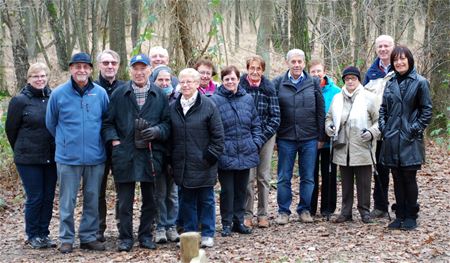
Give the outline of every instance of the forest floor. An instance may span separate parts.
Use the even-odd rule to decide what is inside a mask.
[[[305,224],[298,222],[297,215],[293,214],[289,225],[279,226],[274,223],[276,215],[276,190],[272,189],[270,195],[270,218],[272,225],[267,229],[255,229],[252,235],[240,235],[235,233],[227,238],[220,237],[220,217],[217,198],[217,230],[214,247],[205,251],[210,262],[432,262],[450,262],[450,172],[449,151],[430,142],[427,146],[427,163],[420,172],[418,178],[419,188],[420,216],[418,220],[419,226],[415,231],[391,231],[386,228],[388,219],[379,219],[371,224],[362,224],[355,208],[353,210],[353,222],[338,224],[327,222],[325,218],[315,217],[315,223]],[[6,200],[7,207],[0,211],[0,262],[176,262],[180,262],[180,252],[175,243],[161,245],[154,251],[145,250],[135,246],[130,253],[116,252],[117,233],[114,217],[115,190],[109,189],[107,242],[106,242],[107,252],[92,252],[80,250],[76,243],[74,253],[63,255],[56,249],[33,250],[25,242],[23,215],[23,205],[24,197],[20,181],[15,175],[1,175],[0,197]],[[51,223],[51,236],[56,240],[58,233],[58,201],[55,197],[54,216]],[[294,177],[294,197],[293,208],[298,200],[298,178]],[[140,202],[138,195],[135,207],[135,231],[137,228]],[[76,212],[77,226],[82,211],[78,205]],[[338,189],[338,213],[340,206],[340,183]],[[393,191],[390,187],[390,201],[394,202]]]

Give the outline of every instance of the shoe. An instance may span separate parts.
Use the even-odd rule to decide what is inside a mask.
[[[85,243],[80,243],[80,248],[83,249],[91,250],[96,251],[104,251],[106,249],[104,244],[96,240],[91,242]]]
[[[237,232],[241,234],[250,234],[252,233],[252,229],[245,226],[244,224],[240,223],[234,223],[232,229],[233,232]]]
[[[402,230],[412,230],[416,228],[417,226],[417,224],[416,219],[410,218],[406,218],[403,222],[403,223],[401,227]]]
[[[59,249],[59,251],[63,254],[71,253],[73,250],[73,245],[70,243],[62,243]]]
[[[373,218],[384,218],[388,216],[388,213],[385,211],[381,210],[374,208],[376,209],[373,209],[370,213],[370,217]]]
[[[167,242],[166,231],[165,229],[157,229],[155,235],[155,242],[159,244],[161,243],[165,243]]]
[[[373,223],[373,220],[372,220],[370,215],[368,214],[366,215],[361,216],[361,218],[362,222],[366,224]]]
[[[231,227],[226,225],[224,226],[223,227],[221,234],[222,237],[226,237],[231,236]]]
[[[47,248],[47,245],[45,241],[40,237],[33,237],[27,241],[33,249],[38,249]]]
[[[130,252],[133,246],[133,241],[128,239],[124,239],[126,240],[119,240],[118,247],[118,251],[120,252],[124,251],[126,252]]]
[[[268,221],[267,217],[259,217],[258,220],[258,227],[261,228],[268,228],[270,224],[269,223],[269,219]]]
[[[388,226],[388,229],[394,230],[397,229],[401,229],[403,221],[401,220],[403,219],[397,218],[395,220],[391,222]]]
[[[276,223],[280,225],[284,225],[289,223],[289,215],[287,214],[281,213],[283,214],[279,214],[275,221],[276,221]]]
[[[311,216],[309,211],[307,210],[303,210],[300,215],[299,218],[301,222],[306,223],[311,223],[313,222],[313,218]]]
[[[176,227],[170,227],[166,232],[167,239],[172,242],[178,242],[180,239],[178,232],[176,231]]]
[[[214,241],[213,237],[201,237],[201,247],[204,248],[210,248],[214,246]]]
[[[333,222],[336,223],[343,223],[348,221],[352,221],[352,216],[339,215]]]
[[[252,228],[253,222],[252,224],[252,219],[250,218],[246,218],[248,219],[244,219],[244,224],[245,226],[250,228],[251,226]]]
[[[105,235],[104,237],[104,233],[99,231],[99,232],[96,233],[96,237],[97,241],[101,242],[105,242],[106,240]]]
[[[154,250],[156,249],[156,244],[150,239],[145,239],[141,241],[140,242],[140,247],[142,248]]]
[[[49,236],[46,236],[42,237],[42,239],[45,244],[47,248],[56,248],[57,246],[56,242],[48,237]]]

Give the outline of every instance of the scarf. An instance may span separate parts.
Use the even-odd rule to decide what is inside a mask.
[[[336,134],[338,134],[341,127],[343,109],[344,107],[344,100],[347,100],[344,96],[350,99],[352,104],[350,112],[347,121],[351,126],[355,126],[361,130],[367,128],[367,104],[366,99],[364,93],[363,86],[360,84],[353,93],[349,93],[345,85],[342,89],[342,92],[335,95],[331,106],[331,110],[334,124],[336,128]]]
[[[180,101],[181,106],[183,110],[183,114],[186,115],[186,114],[189,110],[194,104],[197,98],[198,92],[199,91],[195,91],[191,98],[187,99],[185,99],[184,95],[181,96]]]
[[[257,82],[252,81],[249,77],[249,76],[248,74],[246,78],[250,86],[250,87],[255,89],[259,87],[261,83],[262,78]]]

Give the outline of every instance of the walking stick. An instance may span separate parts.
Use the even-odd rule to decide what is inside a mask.
[[[376,165],[375,160],[372,153],[372,140],[368,142],[368,147],[370,154],[371,158],[374,169],[373,174],[376,178],[378,182],[382,197],[383,195],[384,197],[384,191],[382,187],[381,179],[377,170],[377,166]],[[388,207],[387,212],[389,220],[390,221],[391,221],[391,217],[389,212],[389,208]],[[365,130],[362,131],[365,132]]]
[[[148,144],[148,147],[151,161],[150,159],[150,161],[152,176],[156,176],[156,172],[153,161],[153,156],[152,145],[150,141]]]
[[[328,194],[327,212],[327,221],[331,220],[330,219],[331,211],[330,203],[331,205],[331,197],[332,179],[331,181],[332,174],[332,170],[333,152],[333,137],[330,137],[330,151],[329,172],[328,181],[329,179],[328,186]]]

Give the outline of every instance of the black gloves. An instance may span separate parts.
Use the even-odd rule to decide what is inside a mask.
[[[149,127],[141,131],[140,133],[143,139],[147,141],[151,141],[159,138],[160,134],[160,130],[159,127],[155,126],[156,127]]]
[[[144,119],[142,118],[138,118],[140,119],[135,119],[135,134],[134,138],[135,142],[135,147],[139,149],[144,149],[148,147],[148,145],[147,143],[142,136],[141,133],[142,130],[147,128],[149,127],[149,123]]]

